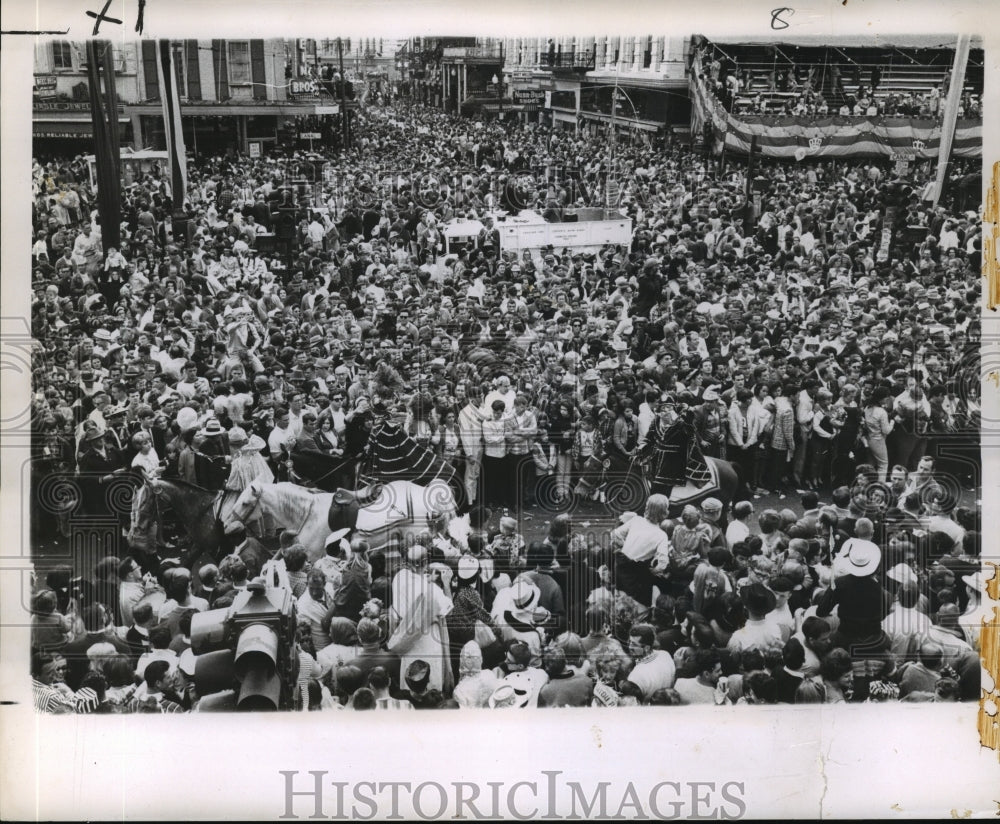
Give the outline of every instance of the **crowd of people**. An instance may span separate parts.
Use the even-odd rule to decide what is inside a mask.
[[[968,617],[979,605],[978,431],[980,218],[919,201],[921,167],[902,182],[875,159],[769,166],[758,213],[747,216],[743,170],[682,146],[629,146],[506,120],[482,123],[413,107],[369,110],[355,122],[355,146],[338,157],[194,157],[182,203],[172,200],[165,170],[154,170],[123,191],[121,248],[105,245],[82,157],[34,164],[32,330],[37,339],[33,407],[36,488],[57,474],[75,480],[74,492],[34,506],[33,540],[64,542],[76,522],[122,518],[106,489],[119,476],[179,479],[206,489],[240,491],[254,480],[308,483],[292,459],[301,451],[364,461],[371,432],[388,421],[457,470],[471,527],[461,541],[434,525],[395,557],[342,529],[311,562],[292,529],[274,535],[297,602],[298,707],[304,710],[978,700],[978,637]],[[185,540],[177,524],[161,557],[128,548],[86,570],[38,563],[32,617],[33,683],[37,708],[55,712],[173,712],[207,709],[214,697],[198,694],[191,616],[238,603],[251,583],[245,561],[223,553],[190,570],[167,555]],[[494,220],[500,210],[552,212],[610,200],[635,226],[630,248],[501,250]],[[671,485],[695,482],[688,467],[709,457],[734,464],[740,483],[730,501],[712,497],[672,512]],[[442,230],[455,218],[479,218],[488,228],[478,241],[447,255]],[[649,483],[643,498],[624,506],[607,495],[616,470]],[[920,241],[883,243],[884,231],[918,227]],[[897,207],[898,227],[885,225],[889,205]],[[681,453],[663,451],[674,434]]]
[[[832,116],[901,117],[925,120],[942,119],[951,73],[946,71],[939,81],[929,87],[888,91],[881,87],[884,66],[873,65],[864,72],[857,62],[804,65],[784,62],[769,71],[740,66],[739,62],[722,53],[708,50],[701,66],[702,78],[728,111],[769,116],[824,117]],[[958,118],[982,118],[982,94],[966,90],[959,98]]]

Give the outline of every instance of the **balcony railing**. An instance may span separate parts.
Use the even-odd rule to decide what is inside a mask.
[[[595,59],[593,53],[589,52],[542,52],[539,56],[539,67],[543,69],[591,70],[595,69]]]

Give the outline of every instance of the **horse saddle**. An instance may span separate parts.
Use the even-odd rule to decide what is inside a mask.
[[[683,506],[705,495],[706,491],[719,488],[719,471],[716,464],[706,461],[707,470],[711,480],[696,485],[688,478],[683,486],[676,486],[672,488],[670,495],[670,505]]]
[[[412,502],[409,497],[409,490],[406,485],[392,484],[388,485],[376,482],[354,492],[347,490],[337,490],[331,501],[328,517],[328,525],[332,532],[344,528],[354,529],[362,532],[372,532],[394,523],[412,518]],[[400,500],[399,487],[403,488],[405,500]]]

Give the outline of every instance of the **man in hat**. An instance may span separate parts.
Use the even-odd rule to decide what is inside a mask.
[[[855,536],[844,543],[833,563],[833,581],[818,603],[817,617],[828,617],[836,606],[840,625],[834,637],[834,645],[846,649],[853,657],[876,656],[884,653],[890,643],[882,629],[882,623],[889,613],[893,601],[875,577],[882,560],[881,549],[871,540],[875,525],[867,518],[857,518],[854,529]]]
[[[81,504],[83,512],[89,515],[106,517],[110,515],[103,485],[111,481],[114,475],[125,468],[120,451],[107,443],[105,429],[94,422],[85,422],[82,443],[83,448],[78,459],[78,480],[81,493]]]
[[[710,387],[703,392],[702,403],[694,413],[693,422],[699,445],[704,455],[719,458],[725,439],[725,423],[724,408],[720,403],[720,397],[714,388]]]
[[[701,504],[702,522],[709,528],[711,535],[709,547],[714,548],[727,549],[728,545],[720,524],[723,513],[723,503],[715,497],[708,497]]]
[[[198,475],[199,483],[207,489],[212,490],[221,490],[224,486],[229,475],[230,463],[230,450],[226,431],[216,417],[212,416],[206,422],[203,428],[197,433],[202,440],[199,448]]]
[[[640,453],[648,468],[646,472],[652,493],[660,493],[668,497],[674,486],[683,485],[687,480],[689,464],[692,458],[692,450],[697,448],[694,427],[685,416],[678,413],[676,397],[671,393],[667,393],[661,399],[657,412],[657,417],[649,431],[647,439]],[[697,461],[703,462],[698,450]]]
[[[546,626],[553,637],[565,629],[566,617],[566,607],[564,602],[563,589],[556,577],[553,567],[554,557],[554,548],[549,542],[535,542],[530,543],[527,554],[527,571],[523,575],[538,587],[540,594],[538,606],[547,610],[550,616],[550,621]]]
[[[440,690],[429,688],[430,666],[425,660],[415,660],[407,668],[404,675],[407,690],[402,691],[402,695],[407,698],[415,709],[437,709],[444,699]]]

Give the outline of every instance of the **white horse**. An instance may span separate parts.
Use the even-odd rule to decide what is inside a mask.
[[[356,492],[340,489],[332,493],[320,492],[287,482],[269,484],[253,481],[239,497],[225,525],[227,534],[239,530],[248,521],[263,515],[278,527],[296,532],[311,561],[316,561],[325,554],[325,541],[333,530],[345,527],[352,529],[355,535],[367,540],[372,549],[383,549],[394,539],[404,546],[430,527],[433,518],[444,515],[453,520],[458,510],[452,492],[444,481],[434,481],[425,487],[406,481],[395,481]]]

